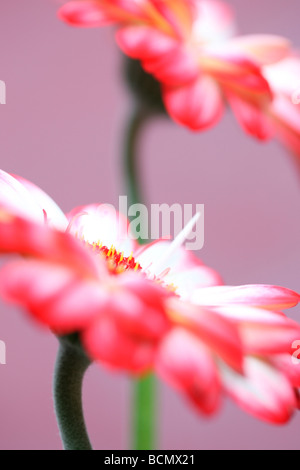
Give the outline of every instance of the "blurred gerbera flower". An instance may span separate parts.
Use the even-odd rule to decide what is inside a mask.
[[[211,414],[218,409],[224,391],[234,398],[243,408],[258,417],[273,423],[282,423],[288,420],[297,406],[297,390],[300,385],[300,372],[292,362],[290,354],[291,344],[300,337],[300,326],[280,312],[297,304],[300,299],[298,294],[282,287],[259,285],[232,287],[223,285],[219,275],[182,247],[182,242],[190,227],[186,227],[174,242],[160,240],[140,249],[130,235],[127,220],[107,206],[85,206],[75,209],[67,217],[44,192],[28,181],[0,171],[0,252],[4,254],[17,254],[21,256],[5,265],[0,272],[0,292],[6,300],[19,304],[38,320],[60,335],[79,333],[83,347],[91,358],[112,368],[138,374],[153,370],[186,396],[202,413]]]
[[[261,140],[266,140],[276,135],[293,151],[299,153],[300,117],[296,110],[287,109],[289,104],[283,103],[281,90],[290,84],[287,74],[280,70],[289,68],[284,60],[292,53],[289,41],[282,37],[271,35],[258,35],[236,36],[233,12],[227,4],[220,1],[210,0],[92,0],[77,0],[69,2],[60,9],[59,17],[70,25],[86,27],[96,27],[112,23],[118,26],[116,37],[120,48],[131,58],[140,60],[145,71],[153,75],[160,83],[165,106],[171,117],[177,122],[194,130],[206,129],[216,124],[222,116],[226,102],[230,105],[243,128],[247,133]]]
[[[292,53],[277,63],[268,66],[264,68],[264,75],[270,84],[274,98],[271,103],[268,112],[269,117],[273,131],[287,148],[296,156],[300,156],[300,109],[299,102],[295,98],[295,92],[299,94],[300,72],[300,54]]]

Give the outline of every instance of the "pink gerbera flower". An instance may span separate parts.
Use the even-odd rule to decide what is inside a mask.
[[[288,420],[297,406],[297,389],[300,385],[300,373],[291,360],[290,351],[292,342],[300,338],[300,326],[280,312],[297,304],[300,298],[298,294],[282,287],[261,285],[233,287],[221,285],[220,276],[183,248],[182,242],[190,227],[186,227],[174,242],[161,240],[142,248],[138,247],[130,235],[127,220],[107,206],[90,205],[75,209],[67,218],[54,202],[44,192],[28,181],[0,172],[0,253],[22,255],[5,265],[0,274],[0,290],[4,298],[20,305],[38,320],[60,335],[79,333],[83,347],[91,358],[111,368],[138,374],[153,370],[184,394],[202,413],[211,414],[219,408],[223,391],[234,398],[243,408],[260,418],[273,423],[282,423]]]

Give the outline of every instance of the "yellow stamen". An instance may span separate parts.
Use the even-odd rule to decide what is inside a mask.
[[[140,266],[138,262],[137,262],[134,268],[135,273],[137,270],[138,272],[138,270]]]
[[[111,247],[107,254],[107,257],[110,257],[112,253],[113,247],[112,245]]]
[[[179,287],[172,283],[168,285],[167,284],[167,288],[170,292],[174,292],[175,293],[178,288]]]

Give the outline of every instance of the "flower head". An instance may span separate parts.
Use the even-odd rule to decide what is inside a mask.
[[[76,0],[67,3],[59,10],[59,17],[72,26],[96,27],[112,23],[117,24],[118,28],[116,39],[123,52],[132,58],[140,60],[145,71],[153,75],[160,84],[165,106],[171,117],[177,122],[193,130],[203,130],[216,124],[222,116],[226,102],[230,105],[242,127],[247,133],[261,140],[266,140],[276,135],[293,151],[299,152],[300,118],[298,112],[282,99],[282,84],[285,89],[290,84],[287,76],[289,67],[286,62],[292,53],[289,41],[282,37],[271,35],[259,35],[235,36],[236,29],[232,9],[224,2],[213,0],[141,0],[137,1],[127,0]]]
[[[300,371],[292,364],[290,354],[291,344],[300,337],[300,326],[280,312],[297,304],[300,298],[297,293],[277,286],[253,285],[235,287],[223,286],[220,276],[213,270],[207,267],[180,244],[189,227],[173,242],[161,240],[140,248],[130,234],[127,220],[107,206],[90,205],[75,209],[66,217],[52,200],[30,182],[0,172],[0,253],[21,255],[6,265],[0,272],[0,292],[6,300],[19,304],[35,318],[59,335],[79,333],[83,347],[91,358],[111,368],[138,374],[153,370],[186,396],[202,413],[211,414],[219,408],[224,391],[255,416],[273,423],[282,423],[288,420],[297,406],[297,389],[300,385]]]

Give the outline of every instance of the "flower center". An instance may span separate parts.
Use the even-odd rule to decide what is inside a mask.
[[[133,256],[125,257],[123,252],[118,252],[114,246],[110,248],[99,243],[94,243],[91,245],[90,243],[89,245],[96,254],[99,254],[105,258],[109,271],[113,274],[120,274],[126,271],[131,270],[136,272],[142,270],[140,264],[136,262]]]
[[[91,244],[92,243],[85,242],[85,245],[95,253],[95,254],[100,255],[106,260],[108,268],[111,274],[116,275],[122,274],[127,271],[142,272],[143,275],[148,278],[147,273],[143,271],[141,265],[136,261],[132,253],[129,257],[125,257],[123,252],[117,251],[113,244],[110,249],[99,242]],[[159,284],[164,288],[168,290],[172,294],[176,294],[177,287],[173,283],[169,284],[165,282],[164,278],[167,273],[168,275],[169,269],[167,269],[159,276],[155,276],[151,278],[153,282]]]

